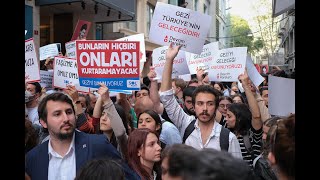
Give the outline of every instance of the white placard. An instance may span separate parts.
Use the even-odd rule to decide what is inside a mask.
[[[202,69],[206,72],[210,71],[209,70],[209,65],[214,59],[214,58],[213,54],[218,52],[219,51],[219,47],[218,42],[212,42],[214,43],[207,44],[203,46],[202,52],[200,55],[187,52],[186,53],[187,63],[191,74],[197,74],[197,69]]]
[[[25,41],[25,82],[41,81],[40,80],[40,70],[36,54],[35,49],[33,38],[32,38]]]
[[[268,93],[269,91],[268,98],[268,108],[269,112],[271,115],[282,116],[287,116],[291,113],[295,113],[295,80],[293,79],[283,78],[270,75],[268,77]]]
[[[80,86],[78,73],[77,62],[75,59],[72,59],[60,57],[55,57],[54,62],[54,70],[53,83],[54,87],[56,87],[65,89],[67,84],[68,85],[70,84],[75,86],[78,91],[85,92],[89,92],[89,88],[87,87]]]
[[[139,55],[140,65],[140,73],[142,72],[144,64],[145,61],[146,63],[146,56],[145,43],[144,34],[142,33],[140,34],[133,35],[118,39],[115,41],[138,41],[140,44],[140,51]]]
[[[66,53],[66,57],[71,58],[76,58],[76,50],[75,41],[72,41],[65,43]]]
[[[187,74],[183,75],[179,75],[178,78],[183,79],[185,81],[190,81],[191,79],[191,74]]]
[[[40,83],[41,87],[46,88],[46,90],[48,90],[52,89],[53,73],[53,71],[48,71],[40,70]]]
[[[246,62],[246,66],[248,75],[250,79],[257,88],[264,80],[264,79],[257,70],[252,61],[251,57],[248,55],[247,54]]]
[[[45,60],[47,60],[45,59],[49,57],[53,58],[51,57],[58,56],[59,54],[59,52],[57,43],[53,43],[55,44],[51,44],[40,47],[39,54],[40,52],[40,61]]]
[[[206,38],[208,34],[211,23],[212,17],[208,15],[204,14],[185,8],[179,7],[174,5],[166,4],[161,2],[157,2],[151,24],[149,38],[149,40],[161,45],[168,46],[172,42],[174,46],[178,45],[182,45],[181,51],[182,50],[197,54],[201,53]]]
[[[157,75],[156,79],[158,80],[163,78],[162,77],[163,70],[166,60],[166,52],[168,48],[168,46],[162,46],[164,47],[160,47],[153,50],[152,57],[152,64],[154,68]],[[179,50],[179,51],[173,62],[172,77],[173,78],[178,77],[178,75],[190,74],[189,69],[187,64],[185,55],[185,51],[183,51]]]
[[[238,76],[243,73],[244,73],[246,61],[247,51],[247,47],[236,47],[234,48],[222,49],[220,50],[216,53],[214,53],[214,61],[211,61],[210,64],[209,79],[210,81],[229,82],[233,82],[238,80]]]

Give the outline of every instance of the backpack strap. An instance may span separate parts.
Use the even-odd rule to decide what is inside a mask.
[[[191,122],[187,127],[185,130],[183,137],[183,139],[182,143],[184,144],[189,135],[192,133],[195,128],[194,125],[196,121],[197,120],[195,120],[191,121]]]
[[[257,162],[262,156],[262,154],[260,154],[260,155],[256,157],[253,161],[253,166],[254,168]]]
[[[219,137],[220,142],[220,146],[221,150],[228,151],[229,145],[229,136],[230,130],[226,128],[225,129],[222,125],[220,133],[220,139]]]

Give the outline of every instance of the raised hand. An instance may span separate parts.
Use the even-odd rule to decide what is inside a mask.
[[[173,43],[170,43],[170,44],[166,53],[166,60],[173,60],[177,55],[179,51],[182,46],[182,45],[177,46],[173,47]]]
[[[104,104],[105,104],[109,101],[111,100],[109,95],[109,91],[108,87],[104,84],[103,83],[99,83],[99,87],[100,86],[98,90],[98,94],[99,94],[101,99],[103,103]]]
[[[155,73],[154,67],[150,67],[150,70],[148,74],[147,75],[151,82],[152,81],[156,81],[157,80],[153,79],[157,77],[156,71]]]

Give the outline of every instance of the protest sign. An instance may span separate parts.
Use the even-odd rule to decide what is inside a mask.
[[[49,57],[52,58],[56,56],[59,56],[59,51],[58,47],[59,45],[57,44],[60,44],[61,47],[61,44],[60,43],[52,43],[54,44],[50,44],[40,47],[39,51],[40,55],[40,61],[45,60]]]
[[[54,87],[62,88],[65,89],[67,85],[74,85],[78,91],[85,92],[89,92],[89,88],[87,87],[82,87],[79,83],[79,78],[78,73],[77,62],[75,59],[71,59],[62,57],[55,57],[54,62],[54,68],[53,83]]]
[[[214,53],[214,61],[211,61],[210,64],[209,79],[210,81],[229,82],[233,82],[238,80],[238,76],[243,73],[244,73],[246,60],[247,52],[247,47],[236,47],[234,48],[222,49],[217,52],[218,53]]]
[[[153,50],[152,57],[152,64],[154,68],[157,75],[158,76],[154,79],[162,79],[162,74],[163,70],[166,60],[166,52],[168,48],[168,46],[162,46],[164,47],[160,47]],[[178,75],[190,74],[188,66],[186,60],[185,51],[182,51],[180,50],[175,58],[173,62],[172,77],[173,78],[178,77]]]
[[[76,52],[75,41],[72,41],[65,43],[66,53],[66,57],[71,58],[76,58]]]
[[[250,56],[248,55],[247,54],[246,62],[246,66],[248,74],[248,75],[250,79],[257,88],[264,80],[264,79],[260,74],[254,65]]]
[[[162,45],[167,46],[171,43],[175,46],[182,45],[181,50],[187,51],[192,53],[199,54],[201,53],[206,38],[211,24],[211,16],[194,11],[189,9],[176,6],[159,2],[157,2],[151,23],[150,31],[149,35],[149,39],[155,43]]]
[[[268,108],[269,112],[271,115],[282,116],[287,116],[291,113],[295,113],[295,80],[293,79],[278,77],[270,75],[268,77],[268,93],[269,91],[268,98]]]
[[[80,85],[86,87],[99,88],[99,83],[105,84],[109,89],[134,90],[140,90],[139,51],[139,42],[135,41],[117,41],[95,40],[88,40],[86,41],[76,41],[76,53],[78,65],[78,69],[80,80]]]
[[[143,68],[144,62],[146,62],[146,56],[145,45],[144,34],[143,33],[139,34],[133,35],[118,39],[115,41],[138,41],[140,44],[139,61],[140,59],[140,73],[142,72]]]
[[[33,38],[32,38],[25,41],[25,81],[27,82],[40,81],[40,70],[36,54],[35,49]]]
[[[90,29],[91,23],[91,22],[86,21],[82,20],[78,20],[77,24],[72,37],[71,40],[71,41],[76,40],[82,40],[86,39],[88,33]]]
[[[201,54],[197,54],[186,52],[187,62],[190,72],[190,74],[197,74],[197,70],[199,69],[203,69],[206,72],[210,71],[209,70],[209,65],[214,59],[213,53],[218,53],[219,48],[218,43],[219,42],[215,42],[208,44],[204,45],[202,50]]]
[[[40,70],[40,83],[41,87],[46,88],[46,90],[50,90],[54,88],[52,88],[53,76],[53,71],[48,71]]]

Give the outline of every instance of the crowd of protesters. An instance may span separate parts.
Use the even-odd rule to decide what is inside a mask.
[[[41,179],[75,179],[79,180],[92,179],[141,179],[146,180],[165,179],[226,179],[239,179],[243,180],[268,179],[256,171],[256,163],[259,159],[266,161],[272,173],[269,179],[295,179],[295,115],[291,114],[286,117],[271,116],[268,111],[268,78],[258,88],[253,84],[246,71],[238,77],[245,92],[240,92],[237,82],[230,83],[220,82],[210,82],[206,73],[200,69],[197,74],[192,76],[191,81],[171,77],[173,61],[181,47],[170,45],[166,54],[166,60],[162,76],[162,83],[155,81],[156,73],[152,68],[141,80],[141,90],[128,95],[120,93],[115,97],[110,97],[109,89],[104,84],[100,84],[100,88],[96,92],[84,93],[78,92],[75,86],[69,85],[65,90],[57,90],[45,91],[38,82],[26,83],[25,102],[26,111],[25,126],[26,177],[36,180]],[[271,71],[271,75],[285,77],[284,71],[278,68]],[[48,70],[51,63],[49,58],[46,63]]]

